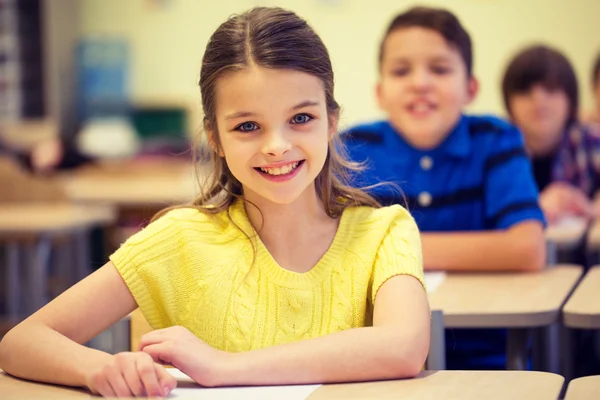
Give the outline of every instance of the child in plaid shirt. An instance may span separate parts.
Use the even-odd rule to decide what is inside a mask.
[[[531,158],[535,177],[540,193],[540,204],[548,221],[552,222],[566,216],[594,217],[600,209],[590,200],[600,185],[600,131],[592,125],[583,125],[578,122],[578,84],[573,68],[567,58],[557,50],[544,46],[534,46],[521,51],[510,63],[503,78],[502,87],[505,106],[512,120],[523,133],[527,150]]]

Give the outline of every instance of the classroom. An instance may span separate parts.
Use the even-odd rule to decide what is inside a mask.
[[[0,399],[43,398],[138,397],[228,399],[600,399],[600,3],[596,0],[425,0],[221,0],[0,0]]]

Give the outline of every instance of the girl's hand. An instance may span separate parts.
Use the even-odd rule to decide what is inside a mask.
[[[113,356],[110,362],[90,374],[86,377],[87,387],[95,394],[107,397],[165,397],[176,387],[177,381],[160,365],[156,364],[148,354],[140,352],[123,352]]]
[[[201,340],[187,329],[181,326],[176,326],[150,332],[142,337],[140,343],[140,350],[150,355],[155,362],[174,366],[190,377],[197,383],[203,386],[210,387],[222,385],[227,365],[234,355],[213,348]]]

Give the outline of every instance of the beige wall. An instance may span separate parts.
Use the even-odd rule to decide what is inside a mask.
[[[396,0],[285,0],[273,1],[231,0],[82,0],[82,33],[93,35],[98,34],[121,35],[128,39],[132,46],[131,87],[133,98],[139,100],[163,98],[189,101],[199,114],[199,94],[196,85],[202,53],[210,34],[230,15],[256,5],[278,5],[295,11],[308,20],[322,37],[332,56],[336,77],[336,97],[344,108],[342,124],[348,124],[379,116],[373,94],[373,86],[377,79],[376,54],[379,41],[385,27],[394,14],[416,4],[436,5],[446,7],[457,14],[470,33],[474,42],[475,72],[481,83],[481,91],[471,110],[478,112],[504,113],[499,87],[502,72],[510,56],[524,45],[540,41],[554,45],[566,53],[574,64],[579,77],[583,105],[588,108],[593,104],[589,87],[592,60],[600,48],[600,0],[442,0],[419,2]]]

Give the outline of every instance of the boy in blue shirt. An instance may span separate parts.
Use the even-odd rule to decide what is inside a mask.
[[[374,185],[381,182],[395,183],[401,190],[389,185],[378,185],[371,192],[385,205],[397,203],[407,204],[422,233],[424,268],[454,271],[529,271],[542,269],[545,263],[544,217],[538,203],[538,193],[520,133],[515,127],[495,117],[463,115],[463,109],[477,96],[478,84],[472,73],[472,54],[470,37],[453,14],[446,10],[418,7],[397,16],[389,26],[380,47],[379,64],[380,77],[377,87],[377,97],[380,107],[389,115],[387,120],[356,126],[345,133],[344,138],[352,161],[365,162],[366,169],[355,181],[360,186]],[[504,369],[505,335],[500,331],[453,330],[447,337],[448,367],[452,369]]]
[[[456,17],[448,11],[423,7],[417,7],[397,16],[390,25],[381,44],[379,59],[380,78],[376,88],[379,106],[388,114],[388,120],[356,126],[344,135],[352,161],[366,162],[366,169],[357,180],[360,186],[392,181],[401,187],[401,193],[385,185],[372,190],[383,204],[404,203],[404,196],[422,232],[424,264],[426,269],[459,270],[540,270],[545,264],[544,218],[538,204],[538,194],[520,132],[509,124],[495,117],[467,116],[461,111],[477,96],[478,84],[472,73],[471,39]]]

